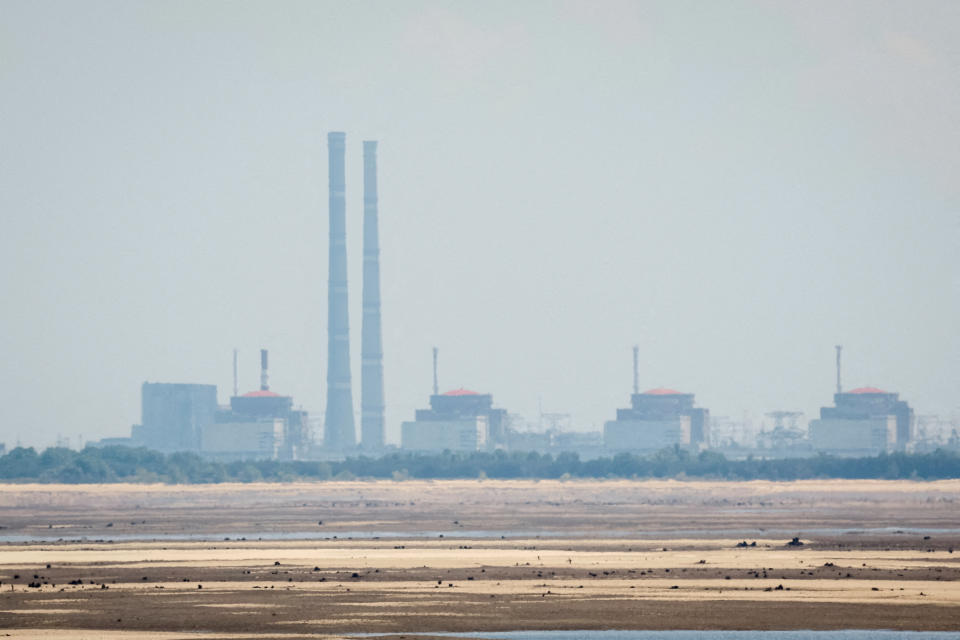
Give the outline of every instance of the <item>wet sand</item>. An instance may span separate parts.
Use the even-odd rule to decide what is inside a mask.
[[[867,629],[960,630],[960,482],[817,481],[788,483],[650,482],[451,481],[447,482],[370,482],[192,487],[118,485],[96,486],[5,485],[0,488],[0,535],[56,536],[66,541],[0,544],[0,628],[18,638],[97,637],[138,638],[209,637],[310,637],[353,633],[414,634],[426,632],[537,629]],[[316,534],[315,540],[236,540],[235,535],[289,531]],[[207,541],[149,540],[167,534],[205,534]],[[796,534],[803,546],[785,544]],[[371,537],[345,539],[350,531]],[[119,541],[130,534],[144,539]]]

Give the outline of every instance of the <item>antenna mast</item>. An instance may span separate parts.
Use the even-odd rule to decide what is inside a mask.
[[[434,346],[432,351],[433,355],[433,395],[439,395],[438,376],[438,348]]]
[[[261,380],[260,387],[261,391],[269,391],[268,368],[268,349],[261,349]]]
[[[842,393],[841,376],[841,357],[842,345],[835,345],[836,353],[836,393],[838,394]]]
[[[239,396],[239,353],[237,348],[233,348],[233,396],[235,397]]]

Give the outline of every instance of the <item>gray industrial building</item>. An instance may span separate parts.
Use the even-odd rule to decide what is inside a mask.
[[[435,392],[430,398],[430,409],[416,410],[415,420],[401,423],[401,445],[404,449],[420,451],[475,451],[495,448],[504,442],[507,410],[493,408],[492,394],[482,394],[464,389],[459,389],[440,394]]]
[[[215,422],[204,429],[201,450],[205,456],[220,459],[249,459],[258,458],[281,459],[298,459],[302,457],[309,443],[308,434],[308,415],[306,411],[293,409],[293,397],[281,395],[269,390],[259,390],[232,397],[228,408],[218,410]]]
[[[214,422],[206,426],[202,431],[200,451],[204,456],[222,460],[251,459],[297,459],[302,458],[309,444],[308,421],[308,412],[293,408],[293,398],[270,391],[269,383],[267,350],[261,350],[261,382],[259,390],[238,395],[235,370],[235,395],[231,397],[229,407],[220,408],[216,413]]]
[[[647,453],[675,445],[700,449],[707,447],[709,434],[709,410],[694,406],[694,394],[684,393],[670,389],[659,388],[631,395],[631,407],[617,410],[617,419],[604,423],[604,445],[608,450]]]
[[[639,393],[638,348],[633,348],[633,391],[630,408],[617,409],[617,420],[605,422],[603,436],[604,448],[613,451],[627,451],[637,453],[648,453],[675,445],[696,449],[706,448],[709,442],[709,410],[694,406],[694,395],[664,388],[651,389],[643,393]]]
[[[581,459],[591,459],[603,456],[607,453],[603,446],[603,433],[599,431],[562,431],[558,429],[549,429],[542,431],[518,430],[511,427],[506,430],[506,448],[511,451],[518,451],[535,452],[543,454],[560,454],[566,452],[576,452]]]
[[[282,457],[284,440],[285,421],[279,418],[269,418],[245,419],[238,417],[232,417],[229,422],[217,422],[204,428],[202,453],[204,457],[222,461],[245,460],[278,459]]]
[[[132,437],[134,444],[165,452],[182,451],[196,451],[200,449],[201,435],[204,427],[213,423],[217,409],[217,390],[215,385],[146,382],[142,386],[141,395],[142,407],[141,424],[133,426]]]
[[[820,418],[809,422],[809,435],[813,450],[837,455],[854,456],[875,455],[879,453],[905,450],[914,437],[915,421],[914,411],[906,402],[899,399],[899,394],[888,392],[872,387],[864,387],[845,392],[839,392],[834,395],[834,407],[821,407]]]
[[[887,452],[906,450],[915,437],[915,417],[913,411],[906,402],[899,399],[899,394],[885,391],[875,387],[862,387],[846,392],[842,391],[841,361],[842,345],[836,345],[836,390],[833,407],[823,407],[820,411],[820,418],[809,423],[809,440],[814,451],[844,456],[869,456]]]
[[[293,408],[293,398],[275,393],[268,388],[267,350],[261,350],[261,384],[259,390],[238,395],[236,352],[234,360],[234,393],[229,406],[217,406],[217,386],[196,384],[144,383],[142,387],[142,424],[133,426],[131,439],[105,439],[96,444],[103,447],[112,444],[142,446],[164,452],[186,451],[199,453],[206,457],[224,460],[247,459],[299,459],[309,446],[308,415],[306,411]]]

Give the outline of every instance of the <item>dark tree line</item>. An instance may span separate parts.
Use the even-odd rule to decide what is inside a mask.
[[[378,478],[399,479],[487,478],[502,479],[529,478],[653,478],[678,477],[733,480],[789,480],[814,478],[929,479],[960,478],[960,453],[944,450],[921,454],[895,453],[863,458],[839,458],[823,455],[809,458],[729,460],[719,453],[707,451],[695,456],[680,448],[665,449],[647,457],[624,453],[609,457],[581,461],[577,453],[541,454],[534,452],[490,452],[426,454],[394,453],[377,458],[358,457],[332,462],[254,460],[231,462],[208,461],[192,453],[165,454],[143,448],[115,447],[89,448],[79,451],[63,448],[49,448],[38,454],[33,448],[17,448],[0,457],[0,480],[18,482],[67,483],[157,482],[168,483],[200,483]]]

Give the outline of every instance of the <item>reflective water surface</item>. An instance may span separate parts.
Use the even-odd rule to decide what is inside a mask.
[[[419,531],[389,531],[367,530],[315,532],[311,531],[289,532],[266,531],[261,532],[191,533],[159,533],[94,535],[48,535],[8,534],[0,535],[0,543],[18,543],[72,541],[113,541],[117,542],[147,540],[170,541],[184,541],[249,540],[254,541],[301,540],[437,538],[503,539],[532,538],[595,538],[597,533],[574,530],[478,530],[455,529]],[[908,528],[883,527],[851,529],[838,528],[768,529],[746,529],[714,530],[697,529],[645,530],[620,530],[604,531],[602,536],[608,538],[658,539],[665,537],[715,537],[719,535],[729,538],[783,538],[816,536],[865,535],[943,535],[960,533],[960,529],[946,528]]]

